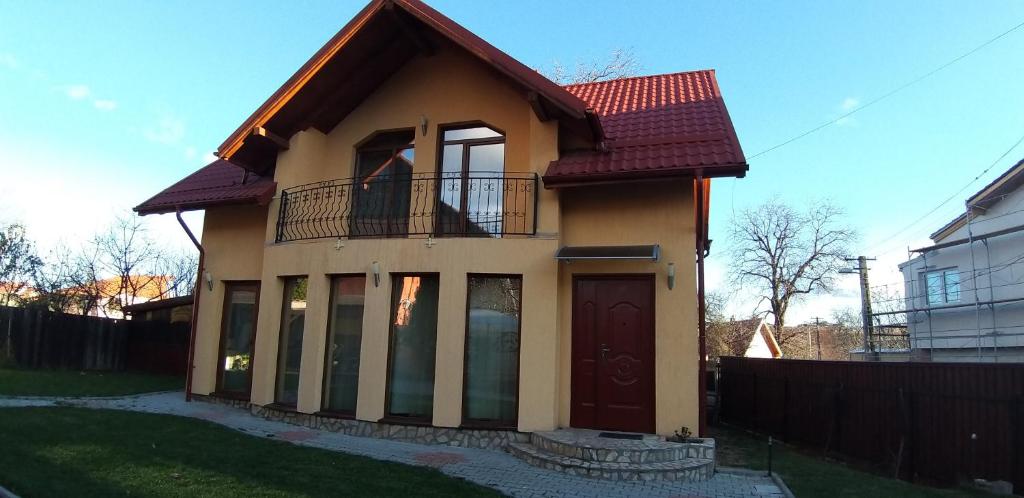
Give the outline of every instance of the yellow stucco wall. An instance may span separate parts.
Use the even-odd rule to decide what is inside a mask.
[[[560,265],[558,298],[560,303],[559,330],[559,425],[569,426],[570,406],[572,274],[630,273],[655,275],[655,386],[656,432],[667,435],[685,425],[696,434],[698,425],[697,384],[698,377],[695,239],[691,182],[678,181],[564,189],[561,193],[562,245],[586,245],[661,244],[661,261],[619,261],[576,262]],[[667,266],[670,262],[676,265],[676,284],[671,291],[667,285]]]
[[[193,374],[193,393],[208,394],[215,390],[225,282],[242,280],[257,281],[261,280],[264,243],[264,236],[267,214],[266,207],[240,206],[208,209],[205,214],[202,241],[205,252],[205,267],[215,284],[211,291],[204,279],[200,299]]]
[[[539,191],[537,236],[499,239],[437,238],[431,248],[426,238],[354,239],[274,243],[280,192],[256,224],[249,213],[209,210],[203,239],[214,278],[258,279],[262,281],[251,400],[259,405],[273,402],[284,276],[308,275],[309,281],[297,410],[309,413],[319,411],[321,403],[329,300],[330,274],[367,274],[356,418],[375,422],[385,414],[391,287],[390,273],[440,273],[433,425],[451,427],[461,425],[467,273],[522,274],[523,284],[518,429],[531,432],[569,424],[571,272],[656,274],[657,432],[667,434],[683,424],[696,429],[696,312],[693,259],[693,220],[690,182]],[[448,123],[482,121],[506,132],[506,172],[544,172],[549,162],[558,157],[558,125],[539,121],[520,92],[468,55],[443,50],[431,57],[414,59],[326,135],[312,129],[294,135],[288,150],[279,154],[275,178],[280,189],[312,182],[353,176],[354,146],[377,130],[416,129],[415,172],[432,172],[437,166],[438,128]],[[556,263],[552,256],[561,245],[661,243],[664,257],[660,263]],[[196,393],[213,390],[223,293],[221,285],[201,298],[199,342],[197,346]],[[664,286],[666,263],[676,262],[678,284],[672,292]],[[374,287],[369,265],[377,260],[382,276],[379,287]],[[428,118],[427,134],[419,132],[422,116]],[[234,216],[246,219],[240,224],[229,221]]]

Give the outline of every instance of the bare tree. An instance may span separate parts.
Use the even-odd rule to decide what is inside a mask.
[[[42,260],[37,256],[34,243],[28,238],[24,225],[17,223],[12,223],[5,226],[0,226],[0,305],[6,306],[20,301],[24,291],[28,290],[33,276],[42,264]]]
[[[619,48],[612,51],[606,60],[594,60],[587,62],[577,62],[574,67],[570,69],[558,61],[554,62],[550,70],[544,72],[549,79],[560,84],[578,84],[619,79],[637,75],[642,68],[632,48]]]
[[[730,271],[730,278],[735,285],[751,285],[760,292],[762,301],[766,301],[773,316],[779,346],[800,332],[785,329],[786,313],[792,303],[812,293],[831,291],[837,271],[846,266],[847,247],[856,237],[855,232],[842,224],[843,213],[841,209],[827,202],[813,204],[803,213],[777,201],[769,201],[757,207],[743,211],[733,222],[731,232],[733,265]]]
[[[197,281],[198,261],[197,254],[190,252],[175,252],[165,251],[156,264],[156,274],[165,276],[167,280],[166,289],[166,297],[179,297],[192,294]]]

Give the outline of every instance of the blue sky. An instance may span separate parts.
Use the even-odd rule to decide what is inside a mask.
[[[0,171],[9,180],[0,185],[0,218],[24,220],[44,248],[61,241],[74,246],[118,212],[122,212],[202,165],[221,141],[364,4],[336,0],[291,2],[0,2]],[[1024,2],[911,2],[643,2],[479,2],[435,0],[431,5],[532,68],[599,58],[618,47],[632,47],[647,74],[714,67],[741,141],[748,157],[845,112],[927,72],[1024,20]],[[716,242],[708,273],[712,287],[722,285],[726,232],[732,212],[776,196],[795,205],[825,197],[844,207],[862,237],[856,251],[880,257],[877,281],[891,281],[908,245],[917,244],[962,209],[962,199],[1024,156],[1022,145],[953,201],[905,232],[900,230],[968,183],[1024,133],[1024,32],[1023,28],[945,70],[839,124],[752,160],[750,174],[742,180],[717,180],[713,186],[712,235]],[[856,304],[852,286],[845,285],[838,298],[816,298],[797,314],[827,316],[827,307]],[[165,243],[186,247],[187,241],[168,215],[154,220],[154,230]]]

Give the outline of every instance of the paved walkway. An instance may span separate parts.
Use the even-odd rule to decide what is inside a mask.
[[[505,452],[444,446],[429,446],[388,440],[350,436],[261,419],[242,409],[204,402],[185,403],[183,393],[171,392],[112,398],[0,398],[0,408],[27,406],[71,406],[114,409],[184,416],[206,420],[255,436],[270,437],[302,445],[408,464],[434,467],[446,474],[496,489],[513,497],[629,497],[636,496],[692,498],[703,497],[718,497],[783,496],[782,491],[771,479],[759,473],[741,473],[719,472],[710,480],[694,483],[664,482],[617,482],[577,477],[533,467]]]

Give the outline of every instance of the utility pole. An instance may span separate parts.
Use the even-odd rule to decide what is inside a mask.
[[[870,298],[870,290],[868,278],[868,270],[867,261],[874,261],[876,258],[868,258],[865,256],[860,256],[856,258],[845,258],[849,262],[857,261],[857,267],[849,269],[840,270],[840,273],[859,273],[860,279],[862,303],[862,314],[863,352],[865,359],[871,360],[875,359],[873,339],[873,323]]]
[[[820,332],[820,317],[814,317],[815,323],[815,335],[817,347],[817,359],[821,361],[821,355]]]

